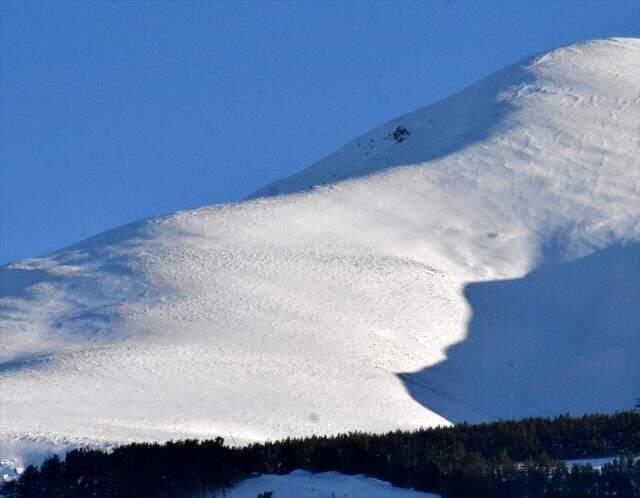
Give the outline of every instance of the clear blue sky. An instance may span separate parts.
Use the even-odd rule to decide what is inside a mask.
[[[616,36],[640,36],[640,4],[637,0],[523,1],[309,1],[126,1],[36,2],[3,0],[0,4],[0,262],[41,255],[115,226],[141,218],[202,205],[237,200],[270,181],[303,168],[375,125],[441,98],[506,65],[533,54],[579,40]]]

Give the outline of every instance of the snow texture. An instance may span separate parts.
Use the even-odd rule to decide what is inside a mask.
[[[389,483],[360,475],[348,476],[333,472],[314,474],[298,470],[286,475],[263,475],[246,480],[225,493],[226,498],[255,498],[258,494],[267,491],[273,491],[273,498],[437,498],[437,495],[394,487]]]
[[[573,44],[508,67],[442,101],[374,129],[308,169],[264,188],[247,201],[180,212],[123,226],[47,256],[16,262],[0,268],[0,459],[26,458],[37,450],[84,445],[107,446],[130,441],[222,436],[232,443],[353,430],[375,431],[538,415],[612,411],[632,408],[640,388],[640,39],[611,39]]]

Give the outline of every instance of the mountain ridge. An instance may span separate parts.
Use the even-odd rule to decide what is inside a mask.
[[[371,147],[372,135],[379,141],[393,143],[392,137],[394,132],[399,128],[407,130],[404,125],[410,117],[432,111],[434,108],[445,107],[462,96],[471,89],[487,84],[502,85],[501,76],[510,72],[520,72],[523,79],[532,78],[531,74],[527,74],[526,67],[530,65],[537,65],[565,50],[574,51],[587,48],[592,44],[604,43],[619,44],[633,44],[636,39],[615,37],[604,40],[589,40],[572,44],[555,50],[543,52],[521,60],[480,79],[456,92],[450,96],[412,112],[408,113],[384,123],[348,142],[336,152],[327,156],[308,167],[284,178],[273,181],[246,197],[249,200],[261,197],[299,192],[349,178],[349,172],[345,178],[339,177],[346,172],[332,171],[321,171],[328,166],[336,166],[336,158],[355,148],[361,148],[365,158],[371,154]],[[420,160],[427,161],[445,153],[460,143],[453,143],[429,152]],[[357,171],[357,173],[370,174],[391,166],[384,161],[381,165],[375,165],[369,172]],[[305,188],[304,184],[310,181],[315,182]],[[421,120],[431,122],[433,118],[429,117]],[[411,135],[403,137],[401,141],[408,140]],[[321,178],[307,178],[315,174]],[[467,106],[462,112],[473,106]],[[406,164],[413,164],[410,160]],[[434,145],[429,142],[428,146]],[[477,132],[477,128],[472,131]]]

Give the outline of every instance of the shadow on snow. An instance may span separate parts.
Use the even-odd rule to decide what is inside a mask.
[[[468,284],[463,292],[472,310],[467,339],[448,348],[446,360],[417,372],[400,374],[408,392],[419,403],[453,422],[554,415],[561,413],[609,412],[632,408],[640,392],[640,244],[607,248],[568,263],[543,265],[521,278]]]

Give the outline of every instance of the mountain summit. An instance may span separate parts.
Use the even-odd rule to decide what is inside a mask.
[[[378,431],[456,422],[566,413],[609,412],[632,407],[640,387],[640,39],[612,39],[573,44],[508,67],[444,100],[374,129],[308,169],[263,188],[245,202],[186,211],[124,226],[49,255],[3,266],[0,271],[0,448],[31,441],[75,444],[221,436],[236,442],[352,430]]]

